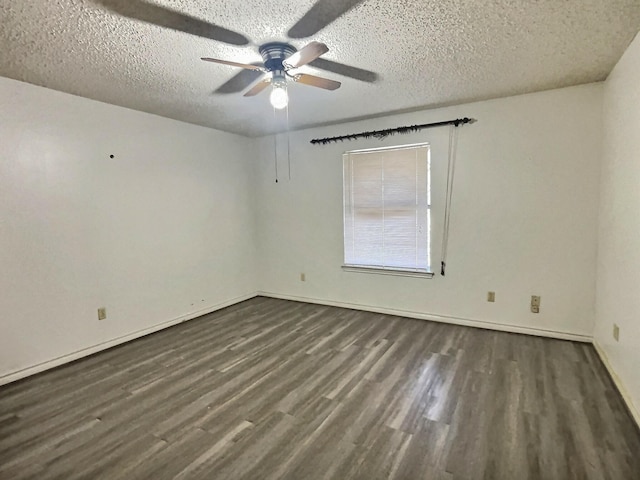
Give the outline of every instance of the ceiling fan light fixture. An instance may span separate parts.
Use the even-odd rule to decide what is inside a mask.
[[[288,95],[286,85],[286,83],[274,83],[270,96],[270,102],[273,107],[277,109],[284,109],[288,104]]]
[[[322,43],[313,41],[297,51],[294,46],[281,42],[270,42],[259,46],[259,52],[263,59],[263,66],[236,62],[205,57],[201,60],[242,68],[246,70],[263,72],[262,79],[245,92],[244,97],[252,97],[262,92],[271,83],[270,103],[276,109],[285,109],[288,105],[287,78],[300,83],[327,90],[334,90],[340,87],[340,82],[302,73],[289,73],[289,71],[297,69],[312,62],[328,51],[328,47]]]

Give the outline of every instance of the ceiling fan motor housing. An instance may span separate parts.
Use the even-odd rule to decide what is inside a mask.
[[[296,48],[289,44],[280,42],[271,42],[260,46],[259,51],[263,59],[266,70],[273,74],[273,81],[285,80],[285,67],[282,65],[284,60],[297,51]]]

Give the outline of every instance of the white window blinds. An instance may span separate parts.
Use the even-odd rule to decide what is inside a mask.
[[[349,152],[343,155],[344,177],[344,256],[345,266],[424,272],[430,272],[430,229],[429,146],[425,144]]]

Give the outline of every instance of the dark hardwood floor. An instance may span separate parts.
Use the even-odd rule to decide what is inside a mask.
[[[640,479],[640,434],[591,345],[427,322],[378,314],[259,297],[25,380],[0,388],[0,479],[8,479],[345,479],[599,479]]]

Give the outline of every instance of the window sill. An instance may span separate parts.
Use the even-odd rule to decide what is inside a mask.
[[[371,267],[348,265],[343,265],[342,270],[346,272],[378,274],[387,275],[411,277],[426,278],[431,278],[435,275],[433,272],[419,271],[396,269],[376,267]]]

